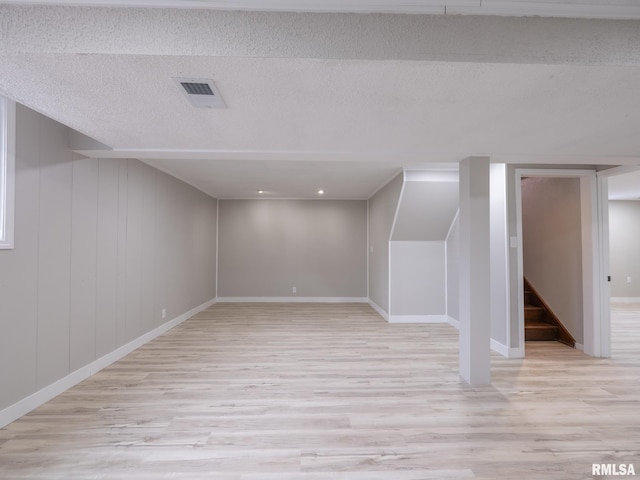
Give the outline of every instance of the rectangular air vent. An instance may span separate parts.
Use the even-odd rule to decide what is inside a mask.
[[[210,86],[206,83],[181,82],[181,84],[188,94],[193,95],[209,95],[213,96],[214,94]]]
[[[199,108],[227,108],[215,85],[213,80],[207,79],[181,78],[174,78],[174,80],[179,87],[193,106]]]

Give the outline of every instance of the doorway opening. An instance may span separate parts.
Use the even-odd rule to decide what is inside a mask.
[[[637,247],[637,240],[640,233],[640,170],[634,167],[619,167],[601,172],[607,181],[608,211],[608,241],[611,311],[611,349],[613,357],[624,356],[638,351],[637,346],[628,339],[637,337],[640,333],[640,251]]]
[[[525,301],[524,286],[525,266],[535,287],[547,293],[563,322],[576,341],[576,347],[593,356],[608,356],[608,336],[602,334],[609,331],[609,298],[606,293],[602,275],[605,257],[602,253],[603,239],[602,225],[607,224],[601,213],[603,203],[595,170],[547,169],[516,169],[517,267],[518,290],[517,294],[519,339],[523,354],[525,350]],[[525,200],[530,193],[538,194],[536,202]],[[532,219],[542,220],[544,226],[537,229]],[[558,270],[556,263],[565,267]],[[525,241],[524,229],[528,232]],[[523,201],[527,202],[523,211]]]

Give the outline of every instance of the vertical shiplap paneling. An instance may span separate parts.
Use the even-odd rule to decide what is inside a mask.
[[[127,195],[127,237],[126,254],[127,258],[126,275],[126,310],[125,343],[137,338],[143,331],[141,326],[142,304],[142,252],[143,248],[142,237],[143,213],[143,172],[140,163],[135,160],[128,160]]]
[[[118,288],[118,198],[119,164],[117,160],[101,159],[98,165],[98,202],[97,225],[97,274],[96,301],[96,359],[117,348]]]
[[[128,160],[124,159],[113,160],[118,163],[118,205],[117,220],[118,224],[117,243],[117,322],[116,327],[117,341],[117,345],[121,346],[127,343],[127,331],[126,327],[127,321],[127,239],[128,213]]]
[[[190,219],[191,211],[184,208],[188,201],[185,198],[185,192],[182,185],[171,182],[169,188],[172,193],[172,216],[170,228],[172,229],[175,236],[173,237],[174,245],[171,255],[175,256],[172,268],[173,281],[171,286],[174,290],[175,309],[179,311],[185,308],[185,302],[188,297],[187,291],[189,288],[189,280],[185,272],[191,269],[191,245],[188,244],[191,236],[184,233],[190,232]]]
[[[37,374],[37,315],[39,198],[40,171],[38,142],[33,140],[39,129],[39,114],[18,105],[16,116],[17,127],[15,185],[15,248],[11,250],[0,250],[0,407],[11,405],[35,391]]]
[[[142,248],[141,253],[142,257],[141,308],[141,326],[145,332],[153,329],[162,323],[161,315],[156,310],[156,286],[158,282],[163,280],[156,277],[156,254],[157,249],[156,208],[157,201],[156,188],[156,170],[145,164],[140,164],[142,175],[142,213],[141,230]]]
[[[42,116],[40,133],[41,178],[40,185],[39,245],[38,312],[38,387],[45,387],[69,373],[69,347],[71,226],[72,158],[72,154],[67,147],[67,131],[65,127]]]
[[[185,260],[189,270],[195,272],[194,276],[190,278],[182,268],[181,274],[183,279],[183,286],[181,294],[182,298],[188,298],[187,289],[196,299],[198,296],[198,288],[194,283],[199,281],[203,258],[199,254],[198,243],[202,241],[201,237],[203,233],[199,228],[198,216],[198,191],[180,185],[178,191],[181,202],[182,211],[189,212],[183,217],[186,222],[183,228],[191,234],[184,236],[184,247],[188,255]]]
[[[98,190],[98,160],[87,158],[76,158],[73,162],[71,254],[70,301],[70,369],[74,371],[95,359],[96,327],[96,298]]]
[[[136,160],[107,160],[75,159],[68,147],[68,129],[54,121],[19,105],[17,111],[16,195],[16,244],[14,249],[0,251],[0,412],[68,375],[72,370],[83,367],[163,323],[181,315],[214,297],[215,281],[216,201],[183,183]],[[167,317],[162,321],[161,308],[167,308]],[[143,281],[152,286],[144,291]]]
[[[217,249],[216,242],[216,201],[210,197],[200,194],[198,203],[199,221],[201,225],[198,237],[198,256],[201,260],[200,275],[197,279],[197,285],[194,286],[197,290],[203,302],[215,297],[216,287],[216,253]]]
[[[156,304],[159,311],[165,308],[167,312],[167,319],[173,318],[173,314],[177,311],[174,307],[172,300],[173,292],[170,286],[172,282],[168,278],[169,272],[171,272],[174,258],[171,254],[172,234],[172,229],[170,228],[172,217],[171,202],[168,194],[171,190],[170,177],[162,172],[158,172],[156,178],[156,187],[158,191],[156,208],[158,213],[157,216],[156,230],[158,238],[154,254],[155,269],[157,277],[162,280],[157,282],[156,287]]]

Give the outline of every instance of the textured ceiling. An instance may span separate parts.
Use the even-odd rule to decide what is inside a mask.
[[[395,0],[213,0],[69,0],[65,1],[55,0],[9,0],[5,3],[78,5],[140,7],[198,8],[271,11],[317,12],[350,12],[369,13],[374,12],[397,13],[486,15],[531,15],[580,18],[640,18],[640,6],[636,0],[412,0],[399,2]]]
[[[276,197],[312,197],[322,187],[330,198],[366,198],[402,167],[421,168],[455,162],[472,155],[491,155],[495,161],[531,163],[634,164],[640,161],[640,22],[633,21],[331,14],[281,14],[180,10],[0,6],[0,91],[110,147],[86,152],[96,156],[140,158],[222,199],[255,197],[259,188]],[[171,78],[176,77],[213,78],[228,107],[223,110],[193,109]]]

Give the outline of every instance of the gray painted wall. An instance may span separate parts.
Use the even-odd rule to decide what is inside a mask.
[[[373,196],[369,200],[369,298],[387,313],[389,312],[389,243],[393,222],[403,183],[403,174],[401,173],[388,183]]]
[[[219,206],[219,278],[218,297],[367,297],[367,201],[303,200],[221,200]],[[291,293],[295,285],[297,293]]]
[[[640,297],[640,248],[638,240],[640,236],[640,201],[609,201],[609,210],[610,254],[611,297]],[[627,277],[631,277],[631,283],[627,283]]]
[[[0,251],[0,366],[0,410],[7,407],[158,326],[215,297],[216,200],[171,177],[135,160],[101,160],[81,158],[67,150],[69,129],[22,106],[17,107],[15,249]],[[163,307],[167,309],[166,319],[160,318]]]
[[[579,344],[583,342],[582,252],[580,181],[575,178],[541,178],[531,177],[522,181],[523,264],[524,274],[538,291]]]
[[[391,265],[390,269],[391,289],[391,315],[446,315],[446,274],[445,241],[391,241]]]

